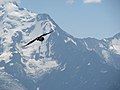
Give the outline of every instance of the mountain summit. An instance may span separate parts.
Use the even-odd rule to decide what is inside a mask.
[[[0,74],[1,72],[0,81],[0,90],[119,90],[120,88],[119,75],[120,77],[120,37],[119,33],[114,36],[110,38],[107,38],[100,40],[92,38],[86,38],[82,39],[76,38],[61,29],[48,14],[37,14],[28,10],[25,8],[20,8],[15,1],[10,0],[9,2],[1,3],[0,6],[0,34],[1,32],[0,39]],[[54,32],[46,36],[43,42],[38,41],[34,42],[28,46],[24,47],[27,43],[27,42],[36,37],[51,31],[52,30]]]

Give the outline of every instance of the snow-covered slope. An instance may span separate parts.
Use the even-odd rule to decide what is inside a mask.
[[[118,69],[120,69],[120,33],[117,34],[111,38],[107,38],[100,40],[95,39],[91,38],[89,38],[83,39],[84,44],[88,50],[92,50],[96,52],[100,57],[101,55],[101,59],[102,57],[108,65],[109,64],[117,68]]]
[[[64,31],[53,21],[49,15],[45,14],[37,14],[28,10],[24,8],[20,8],[14,0],[10,0],[0,4],[0,74],[1,72],[0,81],[0,90],[11,90],[17,88],[14,90],[40,90],[55,90],[93,90],[113,90],[113,86],[115,87],[114,90],[120,90],[119,80],[116,80],[120,74],[119,72],[120,68],[120,33],[116,34],[114,37],[101,40],[99,40],[92,38],[79,39],[72,36]],[[36,37],[42,34],[49,32],[49,31],[53,30],[54,32],[46,36],[44,41],[42,42],[37,41],[26,47],[24,45]],[[6,85],[7,87],[3,87]],[[5,83],[10,82],[12,83]],[[111,80],[111,82],[108,81]]]
[[[6,2],[5,4],[1,5],[0,6],[0,13],[1,11],[0,19],[1,17],[0,24],[0,34],[1,32],[0,39],[0,62],[4,62],[5,64],[9,64],[10,67],[14,67],[14,64],[19,62],[22,65],[24,65],[24,69],[25,73],[29,76],[29,75],[35,78],[36,77],[40,76],[44,73],[49,72],[50,70],[55,68],[58,67],[58,63],[50,57],[47,57],[45,56],[47,48],[45,43],[46,41],[49,37],[49,35],[45,37],[45,42],[42,43],[38,42],[37,42],[30,46],[26,47],[27,48],[21,47],[24,45],[29,41],[37,36],[37,32],[39,36],[40,35],[44,33],[49,32],[51,29],[54,30],[54,26],[48,18],[44,15],[38,15],[32,12],[31,12],[24,8],[19,8],[17,4],[14,2]],[[49,48],[50,51],[52,55],[51,48]],[[35,34],[34,32],[35,30]]]

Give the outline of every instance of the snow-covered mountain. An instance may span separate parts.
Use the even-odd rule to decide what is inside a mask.
[[[64,31],[53,21],[49,15],[45,14],[37,14],[28,10],[25,8],[20,8],[14,0],[9,2],[1,3],[0,6],[0,49],[0,90],[57,90],[120,90],[120,82],[119,78],[120,74],[120,32],[111,38],[107,38],[100,40],[92,38],[86,38],[82,39],[76,38]],[[42,42],[37,41],[26,47],[23,46],[36,37],[42,34],[49,32],[49,31],[53,30],[54,32],[46,36],[44,41]]]

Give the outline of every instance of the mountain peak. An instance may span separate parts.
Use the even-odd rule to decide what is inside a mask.
[[[3,5],[9,3],[13,3],[17,5],[17,3],[20,1],[16,0],[0,0],[0,5]]]
[[[19,6],[18,6],[17,2],[9,0],[7,1],[5,0],[6,1],[1,0],[3,1],[0,1],[0,6],[4,8],[6,12],[11,12],[17,10],[18,10]]]
[[[43,13],[44,14],[38,14],[37,17],[37,21],[50,19],[52,18],[47,14]]]
[[[120,37],[120,32],[118,33],[117,34],[112,37],[114,37],[119,39]]]

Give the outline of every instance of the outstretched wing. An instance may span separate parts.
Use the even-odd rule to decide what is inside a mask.
[[[27,46],[37,40],[37,38],[34,39],[26,44],[25,46]]]
[[[53,31],[52,29],[51,31],[40,36],[38,37],[46,36],[48,34],[52,33]]]
[[[48,34],[52,33],[53,31],[52,29],[51,31],[40,36],[27,43],[25,46],[27,46],[35,41],[40,37],[45,36]]]

